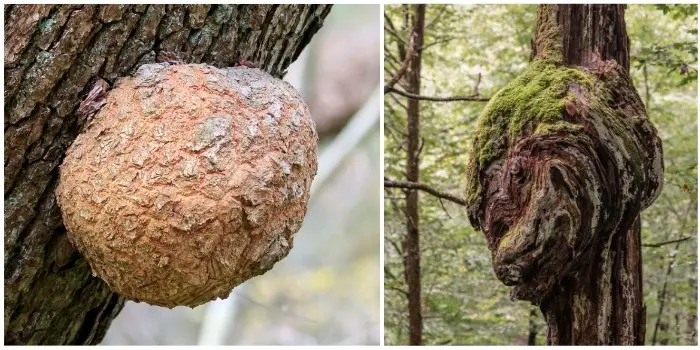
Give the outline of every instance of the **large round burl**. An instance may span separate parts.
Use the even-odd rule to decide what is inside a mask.
[[[263,273],[288,254],[306,211],[310,187],[317,168],[317,135],[307,107],[298,93],[288,84],[258,69],[240,67],[221,69],[204,65],[171,65],[165,64],[143,65],[134,76],[124,79],[109,93],[106,103],[86,131],[78,137],[68,151],[61,167],[60,182],[56,192],[69,238],[89,262],[95,275],[100,277],[116,292],[128,298],[168,307],[183,305],[193,307],[219,297],[225,298],[235,286],[252,277]]]

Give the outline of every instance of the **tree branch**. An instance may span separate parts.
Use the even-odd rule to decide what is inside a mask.
[[[391,51],[389,47],[385,43],[384,48],[384,56],[386,63],[396,64],[400,64],[401,62]],[[385,69],[386,71],[386,66]]]
[[[438,14],[426,27],[426,29],[429,29],[433,27],[433,25],[435,25],[445,12],[445,9],[446,11],[448,5],[443,5]]]
[[[405,110],[409,109],[407,105],[403,103],[394,95],[388,95],[394,102]]]
[[[444,44],[456,39],[455,37],[450,37],[442,39],[437,39],[432,42],[428,44],[425,44],[421,49],[421,50],[425,50],[433,46],[438,45]]]
[[[401,37],[398,32],[397,32],[393,29],[385,26],[384,30],[398,41],[400,45],[404,46],[406,45],[406,41],[402,38]]]
[[[386,84],[384,87],[384,94],[388,93],[390,88],[391,90],[395,84],[404,76],[406,72],[410,62],[415,55],[416,51],[416,47],[415,42],[415,33],[411,35],[409,46],[409,50],[406,56],[399,69]]]
[[[466,101],[481,102],[487,102],[491,99],[488,97],[482,97],[477,95],[467,96],[438,97],[425,96],[417,95],[406,92],[396,89],[392,87],[385,87],[385,93],[392,92],[405,97],[416,100],[424,100],[438,102]]]
[[[389,242],[394,248],[399,256],[403,256],[404,252],[403,251],[396,242],[389,238],[385,236],[385,240]]]
[[[387,286],[386,289],[392,290],[400,293],[407,297],[408,293],[408,292],[398,287],[391,286]]]
[[[452,219],[451,215],[449,213],[445,207],[443,202],[442,198],[440,198],[438,197],[439,202],[444,212],[445,212],[449,219]]]
[[[459,197],[443,192],[437,190],[425,185],[413,182],[397,181],[388,180],[384,180],[384,188],[401,188],[408,189],[421,190],[426,192],[436,197],[448,200],[466,207],[466,201]]]
[[[670,244],[682,242],[688,240],[692,238],[693,237],[687,236],[689,237],[684,237],[679,239],[673,240],[657,243],[642,244],[643,247],[659,247]]]

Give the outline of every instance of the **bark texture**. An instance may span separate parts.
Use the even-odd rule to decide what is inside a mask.
[[[660,193],[663,179],[663,164],[661,142],[628,75],[629,57],[624,22],[624,7],[617,5],[539,5],[533,53],[534,60],[523,74],[494,96],[481,115],[474,145],[475,153],[468,168],[467,208],[472,225],[485,232],[497,277],[507,285],[513,286],[512,297],[539,305],[548,323],[548,344],[643,344],[645,324],[642,288],[640,228],[639,212],[649,206]]]
[[[537,34],[533,43],[533,57],[542,59],[546,54],[546,48],[551,44],[559,45],[559,40],[553,43],[547,39],[559,36],[561,41],[561,53],[563,61],[569,65],[586,67],[595,63],[591,60],[615,60],[620,66],[629,71],[630,60],[629,55],[629,43],[624,16],[624,5],[590,6],[560,5],[556,7],[541,7],[538,14],[537,27]],[[559,28],[551,28],[550,23],[557,23]]]
[[[405,248],[405,276],[408,289],[409,333],[409,345],[422,345],[422,312],[421,291],[420,246],[418,200],[418,190],[413,189],[406,192],[406,201],[407,233],[404,244]],[[406,171],[406,178],[408,182],[419,182],[420,124],[419,100],[408,100],[407,107],[408,130],[407,134],[408,140]],[[408,84],[411,89],[411,93],[420,94],[421,51],[418,51],[410,62],[409,69],[407,73]],[[413,13],[413,35],[416,47],[422,47],[423,41],[425,14],[425,5],[415,5]]]
[[[111,320],[121,309],[123,301],[100,280],[91,276],[89,266],[68,241],[54,195],[60,164],[68,147],[76,138],[82,126],[74,112],[100,79],[112,85],[116,79],[133,73],[143,64],[154,63],[157,57],[173,53],[184,62],[205,63],[218,67],[232,66],[241,60],[252,62],[276,77],[280,78],[321,26],[330,9],[330,5],[83,5],[5,5],[5,159],[4,173],[5,215],[5,344],[96,344],[102,339]]]

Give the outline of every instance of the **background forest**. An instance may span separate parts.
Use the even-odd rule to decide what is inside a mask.
[[[625,14],[631,50],[631,75],[664,144],[665,182],[662,194],[651,207],[642,213],[643,270],[646,313],[646,344],[697,345],[697,5],[629,5]],[[420,241],[423,340],[424,344],[544,344],[546,330],[541,312],[527,303],[510,301],[509,289],[494,276],[484,234],[471,229],[463,207],[420,191],[418,205]],[[427,5],[425,19],[425,36],[422,54],[421,96],[479,96],[488,98],[520,73],[529,60],[536,13],[534,5]],[[465,170],[477,117],[486,103],[481,101],[460,101],[444,102],[420,101],[420,184],[463,198]],[[405,196],[401,189],[387,188],[385,194],[385,344],[406,344],[408,340],[407,288],[404,275],[403,244],[406,232]],[[385,180],[405,180],[407,127],[406,98],[391,92],[384,95]],[[385,75],[388,81],[401,67],[399,46],[409,42],[410,22],[405,15],[413,10],[411,6],[387,5],[385,9]]]

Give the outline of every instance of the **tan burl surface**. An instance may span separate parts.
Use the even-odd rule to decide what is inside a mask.
[[[220,69],[204,65],[171,65],[164,63],[143,65],[134,76],[121,80],[108,96],[106,104],[70,148],[61,167],[60,182],[56,192],[69,238],[90,263],[94,274],[107,282],[113,290],[128,298],[168,307],[183,305],[194,307],[218,297],[225,298],[233,287],[252,277],[263,273],[288,254],[295,234],[301,226],[307,207],[310,187],[317,168],[317,135],[307,107],[300,95],[288,84],[258,69],[243,67]]]

